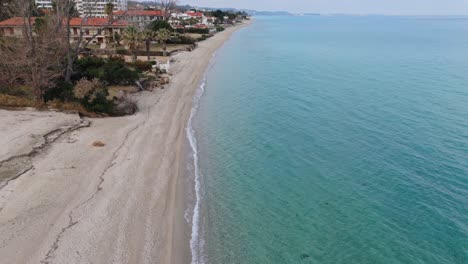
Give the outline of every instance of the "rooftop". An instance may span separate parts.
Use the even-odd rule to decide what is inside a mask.
[[[70,21],[70,25],[73,26],[93,26],[97,27],[102,26],[106,26],[109,22],[110,21],[106,18],[72,18]],[[15,26],[22,26],[24,25],[26,20],[22,17],[15,17],[0,22],[0,27]],[[112,23],[113,26],[126,26],[129,24],[125,21],[121,20],[117,20]],[[31,20],[32,24],[34,24],[36,19],[36,17],[32,17]]]

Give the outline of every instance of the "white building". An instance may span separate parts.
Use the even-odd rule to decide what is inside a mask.
[[[52,0],[36,0],[36,5],[40,8],[51,9],[52,7]]]
[[[105,6],[111,1],[114,5],[114,11],[121,11],[121,10],[125,11],[128,9],[128,5],[127,0],[75,0],[76,2],[77,8],[81,16],[101,17],[105,17],[106,16],[105,11]]]
[[[125,11],[128,9],[128,5],[127,0],[75,0],[76,5],[79,12],[81,16],[96,17],[106,17],[105,10],[105,6],[110,2],[114,3],[114,11],[121,11],[121,10]],[[35,0],[38,7],[43,8],[48,8],[48,9],[52,8],[52,4],[53,0]]]

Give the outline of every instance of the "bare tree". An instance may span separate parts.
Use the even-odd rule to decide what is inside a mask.
[[[38,101],[43,101],[46,91],[50,88],[55,86],[60,79],[70,83],[75,62],[81,49],[85,48],[92,40],[104,30],[110,27],[118,18],[110,19],[98,27],[95,34],[85,39],[84,29],[88,24],[88,20],[92,18],[91,12],[85,13],[78,28],[79,33],[76,39],[71,36],[71,22],[77,12],[74,0],[58,0],[54,2],[53,9],[51,13],[44,17],[35,17],[35,10],[36,6],[34,0],[15,0],[16,6],[15,13],[22,17],[22,28],[23,38],[15,39],[1,39],[0,44],[0,84],[11,85],[24,85],[30,87]],[[88,5],[90,11],[92,6]]]
[[[104,31],[110,28],[113,24],[117,22],[120,18],[119,16],[113,16],[111,12],[111,6],[113,9],[113,5],[107,5],[105,10],[108,16],[107,22],[95,28],[96,30],[94,34],[90,36],[86,39],[84,37],[84,30],[88,25],[90,21],[92,21],[95,16],[94,11],[97,6],[97,0],[88,0],[82,7],[80,11],[82,15],[81,24],[77,27],[78,35],[75,39],[72,39],[71,34],[72,29],[70,23],[72,16],[71,12],[67,13],[66,24],[67,38],[67,42],[69,46],[69,50],[67,54],[67,65],[66,69],[65,78],[64,78],[66,82],[71,82],[71,78],[73,74],[73,66],[75,62],[78,57],[79,52],[84,49],[100,34]],[[71,6],[75,6],[73,0],[61,0],[63,6],[64,5],[66,10],[70,10]]]
[[[67,50],[65,41],[65,32],[62,26],[62,20],[55,16],[41,17],[33,17],[33,13],[35,6],[34,1],[28,0],[18,0],[18,10],[15,10],[24,17],[22,22],[23,26],[22,31],[25,38],[5,41],[0,46],[2,57],[0,61],[0,75],[3,83],[18,84],[22,84],[31,88],[35,96],[37,101],[43,102],[45,93],[49,88],[53,87],[63,74],[63,68],[64,60]]]
[[[14,0],[0,0],[0,21],[10,18],[16,15],[15,12],[16,10],[17,12],[17,6],[18,2]]]
[[[178,1],[179,0],[161,0],[157,1],[153,1],[156,6],[160,6],[162,11],[164,11],[165,16],[165,20],[167,20],[170,18],[171,14],[175,9],[177,7]]]

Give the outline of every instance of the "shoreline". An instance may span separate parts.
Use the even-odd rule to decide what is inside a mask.
[[[191,257],[189,242],[186,238],[188,227],[184,217],[186,203],[182,197],[187,191],[184,187],[183,167],[186,163],[186,132],[194,95],[202,80],[214,52],[226,42],[235,31],[249,25],[248,21],[244,24],[229,28],[200,43],[194,51],[175,54],[176,61],[170,70],[173,75],[170,83],[164,90],[155,92],[143,92],[137,96],[140,111],[133,116],[99,119],[91,119],[92,123],[89,127],[82,128],[58,135],[47,147],[30,158],[31,165],[29,169],[0,189],[0,254],[6,263],[87,263],[183,263]],[[33,137],[26,132],[42,124],[23,123],[23,138],[32,137],[33,144],[42,143],[45,133]],[[21,120],[24,116],[35,117],[36,111],[21,111],[13,113],[1,110],[0,120],[15,114]],[[59,113],[45,113],[44,122],[49,126]],[[64,121],[52,127],[74,124],[76,116],[70,114],[70,121]],[[13,140],[11,149],[19,150],[27,147]],[[97,140],[101,141],[106,145],[101,148],[92,147],[92,143]],[[13,157],[19,153],[8,152],[8,156]],[[0,131],[0,135],[9,131]]]
[[[183,227],[183,232],[179,233],[179,241],[173,244],[173,247],[184,247],[188,249],[182,254],[175,254],[171,263],[198,263],[196,255],[194,258],[194,246],[200,241],[192,236],[199,236],[198,232],[194,232],[193,228],[199,225],[196,213],[196,206],[199,201],[197,186],[198,154],[196,138],[196,132],[192,126],[193,119],[197,114],[200,100],[204,93],[204,88],[206,84],[207,73],[214,60],[216,52],[228,41],[235,32],[251,24],[253,20],[249,20],[240,25],[226,29],[226,30],[214,36],[224,33],[220,42],[218,42],[204,58],[204,66],[201,70],[197,84],[192,86],[193,92],[191,103],[191,107],[187,120],[185,130],[185,137],[182,152],[186,154],[181,160],[182,173],[178,189],[178,196],[179,206],[183,203],[184,211],[179,211],[179,215],[178,219]],[[206,41],[199,43],[197,49],[200,48],[200,44],[204,44]],[[192,215],[188,219],[187,215],[190,211]],[[187,168],[189,165],[191,168]]]

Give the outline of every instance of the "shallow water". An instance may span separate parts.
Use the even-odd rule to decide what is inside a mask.
[[[450,17],[337,17],[258,17],[253,25],[238,32],[217,54],[212,68],[208,71],[206,87],[194,125],[197,137],[202,178],[200,182],[201,194],[198,253],[198,263],[468,263],[468,18]]]

